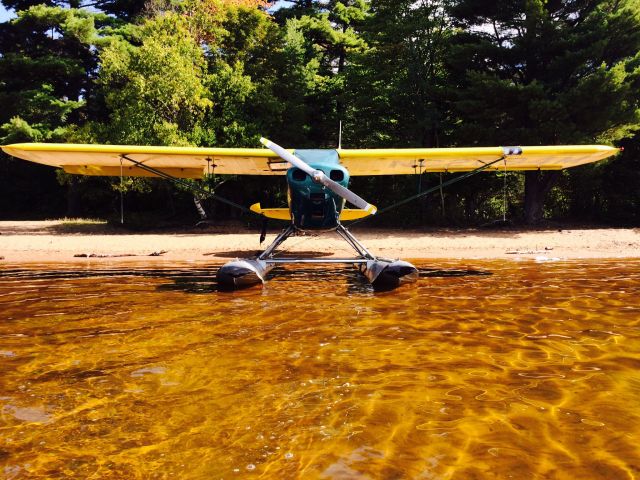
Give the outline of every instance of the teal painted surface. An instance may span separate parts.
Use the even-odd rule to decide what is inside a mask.
[[[338,224],[339,217],[345,203],[343,199],[321,185],[316,183],[307,175],[302,180],[302,171],[292,167],[287,173],[287,179],[290,197],[290,207],[292,215],[292,220],[295,226],[303,230],[329,230],[335,228]],[[348,188],[349,178],[348,171],[340,164],[337,150],[296,150],[295,155],[310,165],[314,169],[321,170],[330,177],[337,172],[342,172],[342,179],[332,178],[338,183]],[[300,175],[300,179],[296,178],[296,174]]]
[[[332,149],[330,150],[322,150],[318,149],[306,150],[302,149],[300,150],[295,150],[294,153],[297,157],[309,164],[313,164],[315,163],[325,165],[335,165],[339,164],[339,157],[337,151]]]

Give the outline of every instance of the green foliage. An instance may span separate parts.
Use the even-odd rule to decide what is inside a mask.
[[[23,11],[35,6],[61,7],[65,8],[76,9],[91,7],[105,13],[114,15],[120,18],[130,20],[140,14],[144,8],[145,2],[138,0],[92,0],[88,1],[74,0],[2,0],[2,4],[8,9],[19,11]]]
[[[637,93],[634,88],[639,72],[633,65],[640,46],[640,21],[638,9],[630,2],[614,2],[620,6],[613,8],[613,2],[547,2],[537,0],[516,4],[508,1],[492,3],[490,8],[482,2],[461,1],[452,11],[458,20],[467,27],[476,26],[477,30],[464,30],[455,37],[450,63],[459,85],[455,108],[460,124],[457,134],[460,142],[486,144],[549,144],[611,141],[627,136],[639,121]]]
[[[350,123],[359,128],[348,138],[359,146],[438,146],[446,144],[449,129],[447,97],[449,79],[444,64],[451,34],[448,24],[445,8],[449,2],[443,0],[426,2],[379,0],[372,0],[371,5],[371,15],[366,25],[364,35],[371,48],[358,58],[358,64],[352,68],[349,83],[353,93],[354,103]]]
[[[4,106],[0,113],[0,143],[31,141],[56,141],[61,142],[78,140],[78,125],[84,122],[87,97],[91,94],[94,73],[98,65],[94,45],[100,41],[97,25],[105,25],[109,22],[105,15],[72,8],[63,8],[53,3],[43,4],[39,2],[17,2],[10,5],[18,8],[17,18],[0,25],[0,103]],[[38,214],[64,214],[65,202],[54,172],[44,167],[11,160],[2,155],[0,166],[7,174],[0,177],[1,204],[13,206],[15,213],[27,207]],[[3,215],[11,215],[10,211],[4,211]]]
[[[72,113],[84,105],[84,101],[74,101],[61,98],[55,95],[53,86],[45,84],[38,90],[25,90],[20,93],[21,115],[13,117],[7,122],[0,126],[0,141],[5,144],[26,141],[38,142],[49,141],[65,141],[73,127],[64,124]]]
[[[187,145],[193,142],[193,132],[201,122],[207,109],[212,106],[205,84],[207,80],[204,55],[189,32],[186,21],[176,14],[168,13],[142,23],[139,33],[141,45],[134,45],[121,38],[114,38],[100,54],[101,66],[98,82],[104,93],[105,102],[110,111],[110,122],[104,127],[98,127],[98,138],[115,143],[136,144]]]
[[[0,115],[0,141],[7,142],[20,140],[27,141],[64,140],[67,132],[73,130],[71,123],[78,120],[82,108],[85,104],[84,98],[91,88],[91,76],[98,64],[91,47],[98,37],[94,22],[96,15],[79,10],[37,5],[18,13],[18,17],[10,22],[0,25],[0,53],[0,102],[4,107]]]
[[[280,40],[276,26],[263,11],[241,7],[230,7],[225,10],[217,32],[217,45],[208,45],[206,56],[209,75],[207,86],[214,106],[206,113],[204,124],[206,135],[202,142],[207,145],[234,146],[257,145],[259,139],[270,127],[281,108],[273,99],[273,90],[277,73],[274,66],[278,55],[277,48]]]
[[[356,66],[358,57],[367,50],[367,44],[362,34],[362,26],[368,17],[369,4],[361,0],[333,1],[326,2],[308,2],[297,5],[288,12],[279,13],[278,17],[284,21],[285,38],[284,57],[289,62],[282,68],[284,85],[280,87],[291,91],[296,102],[292,104],[297,124],[302,126],[306,138],[300,140],[308,147],[336,147],[338,124],[340,120],[348,121],[350,103],[353,99],[348,87],[350,70]]]
[[[456,143],[484,145],[497,144],[551,144],[612,142],[631,135],[640,122],[638,88],[638,52],[640,48],[640,9],[637,1],[548,2],[543,0],[482,2],[462,0],[451,6],[450,14],[460,28],[453,38],[448,67],[457,83],[453,103],[453,113],[458,118],[454,137]],[[533,173],[528,175],[525,209],[527,222],[541,219],[544,193],[550,186],[551,176],[535,178]]]
[[[91,3],[78,0],[2,0],[4,6],[18,10],[18,18],[0,25],[0,141],[7,143],[25,141],[60,141],[174,145],[256,146],[259,136],[269,136],[279,143],[296,148],[336,147],[338,122],[344,121],[344,148],[623,142],[628,150],[618,159],[565,172],[552,189],[552,176],[507,174],[508,216],[519,217],[537,200],[539,215],[595,221],[640,222],[637,182],[640,171],[637,131],[640,127],[640,6],[639,0],[522,1],[498,0],[298,0],[269,16],[263,0],[100,0]],[[503,174],[486,173],[391,215],[374,220],[380,225],[477,224],[503,217]],[[68,206],[85,210],[67,213],[117,212],[120,189],[133,205],[167,204],[169,213],[194,212],[188,193],[160,181],[147,179],[109,180],[59,174],[59,182],[43,167],[44,194],[67,189]],[[381,207],[440,182],[440,174],[403,177],[355,178],[353,189]],[[230,178],[220,189],[240,203],[284,203],[283,183],[269,178]],[[2,158],[0,166],[7,175],[24,179],[38,167]],[[27,183],[12,184],[0,177],[1,201],[14,203]],[[218,215],[229,216],[226,207],[215,210]],[[540,200],[549,189],[545,209]]]

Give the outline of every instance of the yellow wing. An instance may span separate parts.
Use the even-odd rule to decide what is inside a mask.
[[[470,171],[494,160],[501,158],[510,147],[469,147],[471,148],[395,149],[338,150],[341,162],[353,176],[414,174],[424,172],[459,172]],[[597,161],[616,154],[619,150],[613,147],[598,145],[579,145],[577,146],[530,146],[520,147],[522,154],[506,156],[506,170],[558,170]],[[488,168],[492,170],[505,170],[505,165],[502,161]]]
[[[153,176],[154,174],[137,166],[132,160],[176,177],[187,178],[201,178],[205,173],[244,175],[283,175],[290,166],[268,149],[257,148],[209,148],[65,144],[23,143],[1,147],[5,152],[13,156],[38,163],[63,168],[67,173],[91,175],[120,176]],[[420,172],[457,172],[473,170],[504,155],[504,147],[475,147],[471,148],[338,150],[340,161],[354,176],[414,174]],[[559,146],[521,147],[522,155],[506,155],[506,169],[511,170],[557,170],[595,161],[617,154],[618,148],[596,145],[581,146]],[[503,171],[505,164],[501,162],[493,165],[490,169]]]
[[[238,148],[211,148],[177,147],[99,145],[25,143],[9,145],[1,147],[5,152],[13,156],[38,163],[63,168],[67,173],[90,175],[118,176],[122,173],[126,176],[154,176],[153,174],[135,165],[130,159],[173,176],[183,178],[202,178],[205,173],[248,175],[280,175],[287,171],[288,164],[268,149]]]

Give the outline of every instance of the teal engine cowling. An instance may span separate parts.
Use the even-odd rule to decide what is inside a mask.
[[[315,182],[308,174],[292,166],[287,172],[287,181],[289,189],[291,215],[294,226],[302,230],[329,230],[337,227],[340,215],[345,204],[345,200],[322,185]],[[340,164],[337,150],[296,150],[295,155],[310,165],[312,168],[323,171],[325,175],[347,189],[349,181],[348,171]]]

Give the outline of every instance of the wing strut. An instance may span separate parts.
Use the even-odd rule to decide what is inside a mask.
[[[123,175],[123,159],[121,156],[120,161],[120,216],[121,224],[124,224],[124,196]]]
[[[252,211],[248,208],[218,195],[203,188],[191,184],[177,177],[175,177],[162,171],[144,164],[144,163],[135,160],[124,154],[120,157],[132,163],[139,168],[167,180],[173,181],[175,183],[180,185],[193,192],[197,192],[205,198],[211,198],[238,209],[245,213],[250,213],[262,216],[263,215]]]
[[[518,155],[522,153],[521,149],[518,150],[514,147],[504,148],[504,154],[500,157],[477,168],[471,171],[458,176],[446,182],[400,201],[377,212],[378,215],[389,211],[400,206],[411,202],[429,194],[463,180],[483,171],[489,168],[496,163],[506,160],[507,156],[512,155]],[[356,225],[372,217],[366,217],[350,223],[350,226]]]

